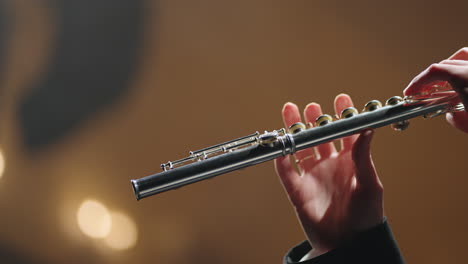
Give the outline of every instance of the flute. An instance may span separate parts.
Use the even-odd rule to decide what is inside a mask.
[[[464,111],[463,104],[453,104],[450,100],[454,97],[424,98],[420,99],[408,98],[404,99],[396,95],[387,100],[384,107],[378,100],[372,100],[365,105],[363,112],[359,113],[354,107],[344,109],[339,117],[335,120],[329,115],[323,114],[316,119],[314,127],[307,128],[304,123],[297,123],[290,126],[287,130],[283,128],[263,133],[256,132],[252,134],[226,142],[195,151],[189,151],[189,157],[161,164],[162,172],[137,179],[131,180],[135,196],[137,200],[163,192],[240,169],[268,161],[286,155],[291,155],[298,151],[358,133],[368,128],[378,128],[390,124],[394,130],[405,130],[409,124],[408,119],[420,116],[433,117],[449,112]]]

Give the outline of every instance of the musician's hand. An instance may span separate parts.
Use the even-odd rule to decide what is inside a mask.
[[[462,112],[448,113],[447,116],[447,121],[455,127],[467,133],[468,133],[468,108],[468,48],[463,48],[450,57],[450,58],[439,63],[433,64],[428,68],[412,80],[408,87],[404,91],[404,95],[413,95],[430,88],[433,83],[437,81],[447,81],[458,94],[467,111]]]
[[[356,234],[377,225],[383,221],[383,187],[376,173],[370,154],[370,145],[374,130],[366,130],[360,134],[341,139],[341,150],[337,151],[333,143],[327,143],[296,153],[295,159],[300,161],[298,164],[300,172],[295,169],[289,156],[278,158],[275,162],[276,171],[279,175],[293,205],[307,237],[313,248],[312,256],[320,255],[336,247],[344,241],[351,238]],[[282,111],[283,119],[286,127],[302,120],[298,107],[291,103],[286,103]],[[313,123],[318,116],[322,114],[320,105],[311,102],[304,110],[304,123]],[[335,109],[338,114],[345,108],[352,106],[351,98],[347,95],[341,94],[335,98]]]

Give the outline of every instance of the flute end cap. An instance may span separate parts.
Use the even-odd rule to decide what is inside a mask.
[[[137,201],[141,199],[140,195],[139,194],[139,188],[138,184],[136,180],[131,180],[132,185],[135,197]]]

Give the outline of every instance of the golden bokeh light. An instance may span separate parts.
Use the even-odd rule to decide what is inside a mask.
[[[111,230],[112,224],[111,216],[107,208],[101,203],[97,201],[93,200],[85,200],[80,206],[77,213],[77,219],[78,225],[81,231],[88,236],[94,238],[103,238],[107,236]]]
[[[128,216],[122,213],[118,212],[112,212],[111,215],[112,223],[112,227],[109,234],[105,237],[104,242],[107,246],[113,249],[118,250],[123,250],[128,249],[134,247],[137,241],[138,234],[136,225],[134,221]]]
[[[2,150],[0,148],[0,178],[2,177],[5,170],[5,160],[4,155]]]

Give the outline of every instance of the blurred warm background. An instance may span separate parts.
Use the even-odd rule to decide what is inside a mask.
[[[400,93],[409,81],[429,64],[443,59],[468,43],[466,13],[468,2],[459,0],[402,1],[334,1],[316,0],[275,1],[253,0],[246,1],[184,0],[149,1],[135,0],[70,0],[42,1],[0,0],[0,263],[227,263],[280,263],[287,250],[304,237],[270,163],[261,165],[135,202],[129,180],[158,172],[160,163],[183,157],[187,152],[254,132],[281,128],[280,111],[284,102],[291,101],[303,107],[310,101],[320,102],[329,114],[334,96],[342,91],[351,94],[359,107],[372,98],[382,100]],[[467,136],[451,128],[441,117],[433,120],[415,119],[407,132],[398,133],[382,127],[375,137],[373,155],[386,191],[385,210],[403,253],[409,263],[466,263],[467,208]]]

